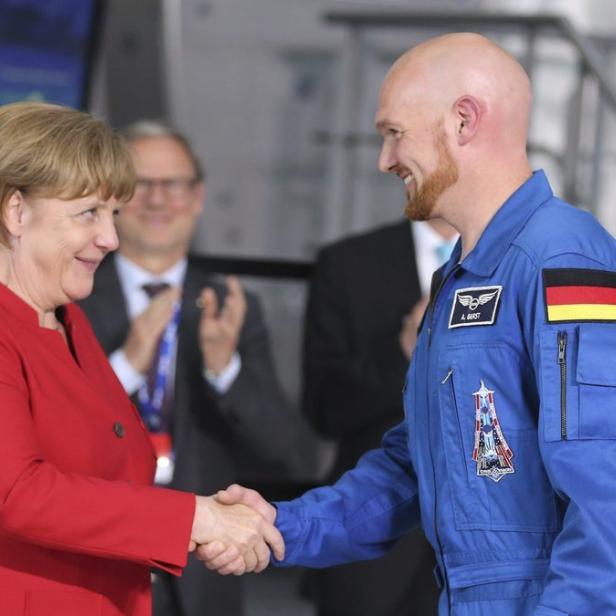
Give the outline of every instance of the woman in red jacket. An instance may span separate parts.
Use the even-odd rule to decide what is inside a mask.
[[[85,113],[43,103],[16,103],[0,109],[0,615],[59,616],[145,616],[150,614],[150,567],[156,567],[180,575],[189,551],[198,544],[218,545],[246,564],[247,571],[264,569],[269,559],[268,542],[281,557],[282,541],[276,530],[246,508],[227,509],[210,498],[150,486],[155,468],[154,453],[141,420],[119,384],[82,313],[72,302],[90,294],[95,270],[105,254],[118,246],[112,217],[132,195],[136,177],[124,142],[102,122]]]

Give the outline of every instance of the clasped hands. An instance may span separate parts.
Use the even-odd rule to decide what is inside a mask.
[[[266,501],[255,491],[235,484],[211,497],[198,496],[189,550],[210,569],[224,575],[232,574],[239,575],[249,572],[259,573],[269,565],[271,552],[279,560],[284,559],[284,541],[280,533],[275,527],[276,509]]]

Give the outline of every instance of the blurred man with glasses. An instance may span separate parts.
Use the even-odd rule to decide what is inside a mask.
[[[140,121],[125,131],[139,180],[133,199],[123,208],[116,221],[121,248],[98,268],[93,294],[82,303],[119,379],[138,407],[159,459],[156,483],[207,495],[227,486],[236,477],[232,452],[255,455],[266,462],[283,461],[292,445],[293,424],[274,372],[266,329],[258,299],[244,292],[237,279],[231,276],[222,284],[200,268],[188,253],[195,227],[204,205],[206,192],[205,173],[187,138],[158,122]],[[155,616],[197,616],[207,612],[208,616],[239,616],[243,613],[240,581],[236,576],[222,577],[206,570],[200,562],[192,560],[181,579],[156,572],[153,587]]]

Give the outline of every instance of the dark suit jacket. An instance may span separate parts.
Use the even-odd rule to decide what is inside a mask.
[[[176,465],[172,487],[205,495],[211,494],[237,480],[234,451],[242,449],[268,462],[283,460],[292,444],[294,426],[273,369],[268,336],[259,301],[254,295],[247,294],[247,312],[238,347],[242,363],[241,371],[228,392],[223,395],[217,394],[204,379],[201,354],[198,344],[198,326],[200,315],[196,300],[204,287],[211,286],[222,301],[226,288],[215,281],[211,275],[201,269],[189,258],[184,287],[178,341],[172,421],[173,442],[176,453]],[[206,611],[209,616],[235,616],[240,615],[242,598],[239,578],[232,576],[223,577],[208,571],[196,559],[191,558],[183,576],[175,581],[184,616],[200,616]],[[129,318],[113,257],[109,257],[101,265],[96,275],[93,293],[81,303],[107,355],[123,345],[129,326]]]
[[[311,284],[305,322],[303,410],[319,434],[338,440],[338,453],[330,480],[334,481],[345,471],[353,467],[363,453],[378,446],[385,431],[403,420],[402,391],[408,361],[400,349],[398,339],[404,317],[421,297],[412,236],[408,220],[345,239],[320,251]],[[436,613],[436,588],[432,579],[433,554],[422,534],[415,533],[400,542],[389,555],[378,561],[336,567],[317,573],[315,585],[321,613],[354,616],[430,615]]]

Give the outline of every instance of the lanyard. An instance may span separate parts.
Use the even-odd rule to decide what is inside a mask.
[[[171,362],[177,338],[177,331],[179,323],[181,303],[177,302],[174,306],[172,316],[163,333],[158,350],[158,359],[152,391],[149,390],[147,380],[140,388],[138,394],[139,405],[143,419],[149,431],[157,433],[164,430],[162,411],[164,399],[171,368]]]

